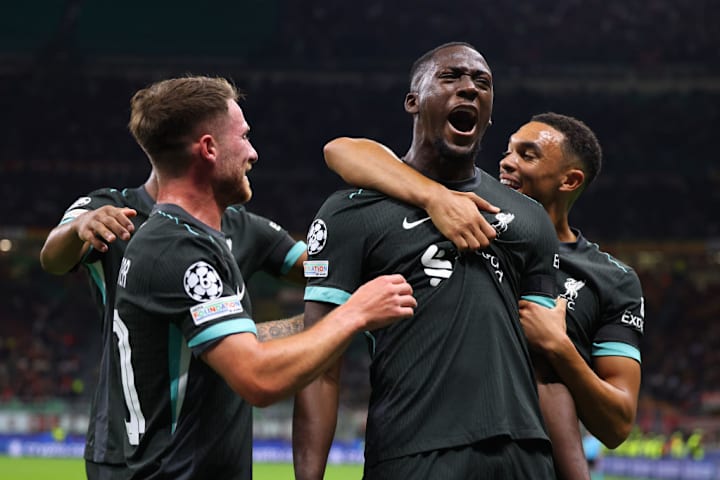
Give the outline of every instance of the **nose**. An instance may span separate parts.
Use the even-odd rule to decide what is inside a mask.
[[[250,164],[255,164],[258,160],[259,157],[257,152],[254,147],[251,147],[251,152],[250,152],[248,160]]]
[[[478,97],[479,93],[478,87],[473,79],[470,75],[462,75],[459,80],[459,86],[457,94],[463,98],[470,100],[474,100]]]
[[[511,153],[506,155],[501,159],[499,163],[500,167],[500,171],[503,173],[511,173],[516,170],[517,162],[514,158],[513,154]]]

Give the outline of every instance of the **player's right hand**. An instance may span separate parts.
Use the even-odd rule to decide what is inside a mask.
[[[101,252],[106,252],[108,249],[108,243],[112,243],[118,238],[128,241],[134,230],[134,226],[130,219],[138,214],[134,209],[107,205],[97,209],[86,212],[82,214],[75,219],[77,236],[81,240],[89,243],[92,247]]]
[[[426,209],[437,229],[457,247],[459,251],[473,251],[486,248],[496,236],[496,231],[480,213],[482,211],[497,213],[499,209],[472,192],[460,192],[443,188],[441,196],[434,200]]]
[[[418,301],[412,296],[413,291],[411,285],[407,283],[402,275],[397,274],[379,276],[359,287],[345,304],[345,308],[357,309],[358,313],[364,318],[364,322],[360,329],[365,330],[372,330],[384,327],[404,318],[412,316]]]

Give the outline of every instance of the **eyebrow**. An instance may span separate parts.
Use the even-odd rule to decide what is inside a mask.
[[[454,73],[460,73],[469,75],[474,76],[483,76],[492,77],[491,73],[487,70],[483,69],[467,67],[468,66],[451,66],[449,65],[439,69],[439,72],[448,71],[448,70]]]
[[[513,142],[516,149],[520,148],[527,149],[525,150],[530,149],[536,152],[541,152],[541,148],[540,147],[536,142],[528,141],[523,141],[521,142]]]

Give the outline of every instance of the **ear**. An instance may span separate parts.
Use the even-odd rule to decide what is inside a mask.
[[[572,168],[565,172],[563,181],[560,187],[559,191],[571,192],[576,191],[584,185],[584,180],[585,176],[584,172],[580,169]]]
[[[208,134],[203,134],[197,141],[194,146],[197,149],[197,153],[204,159],[212,162],[216,161],[218,152],[217,143],[212,135]]]
[[[418,100],[416,92],[410,92],[406,94],[404,105],[406,112],[413,114],[418,113]]]

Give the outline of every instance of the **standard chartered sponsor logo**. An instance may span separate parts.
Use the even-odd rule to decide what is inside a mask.
[[[430,279],[430,285],[434,287],[438,286],[442,280],[450,278],[453,272],[453,263],[446,258],[448,252],[437,245],[435,244],[429,246],[421,256],[421,263],[424,268],[424,272]]]

